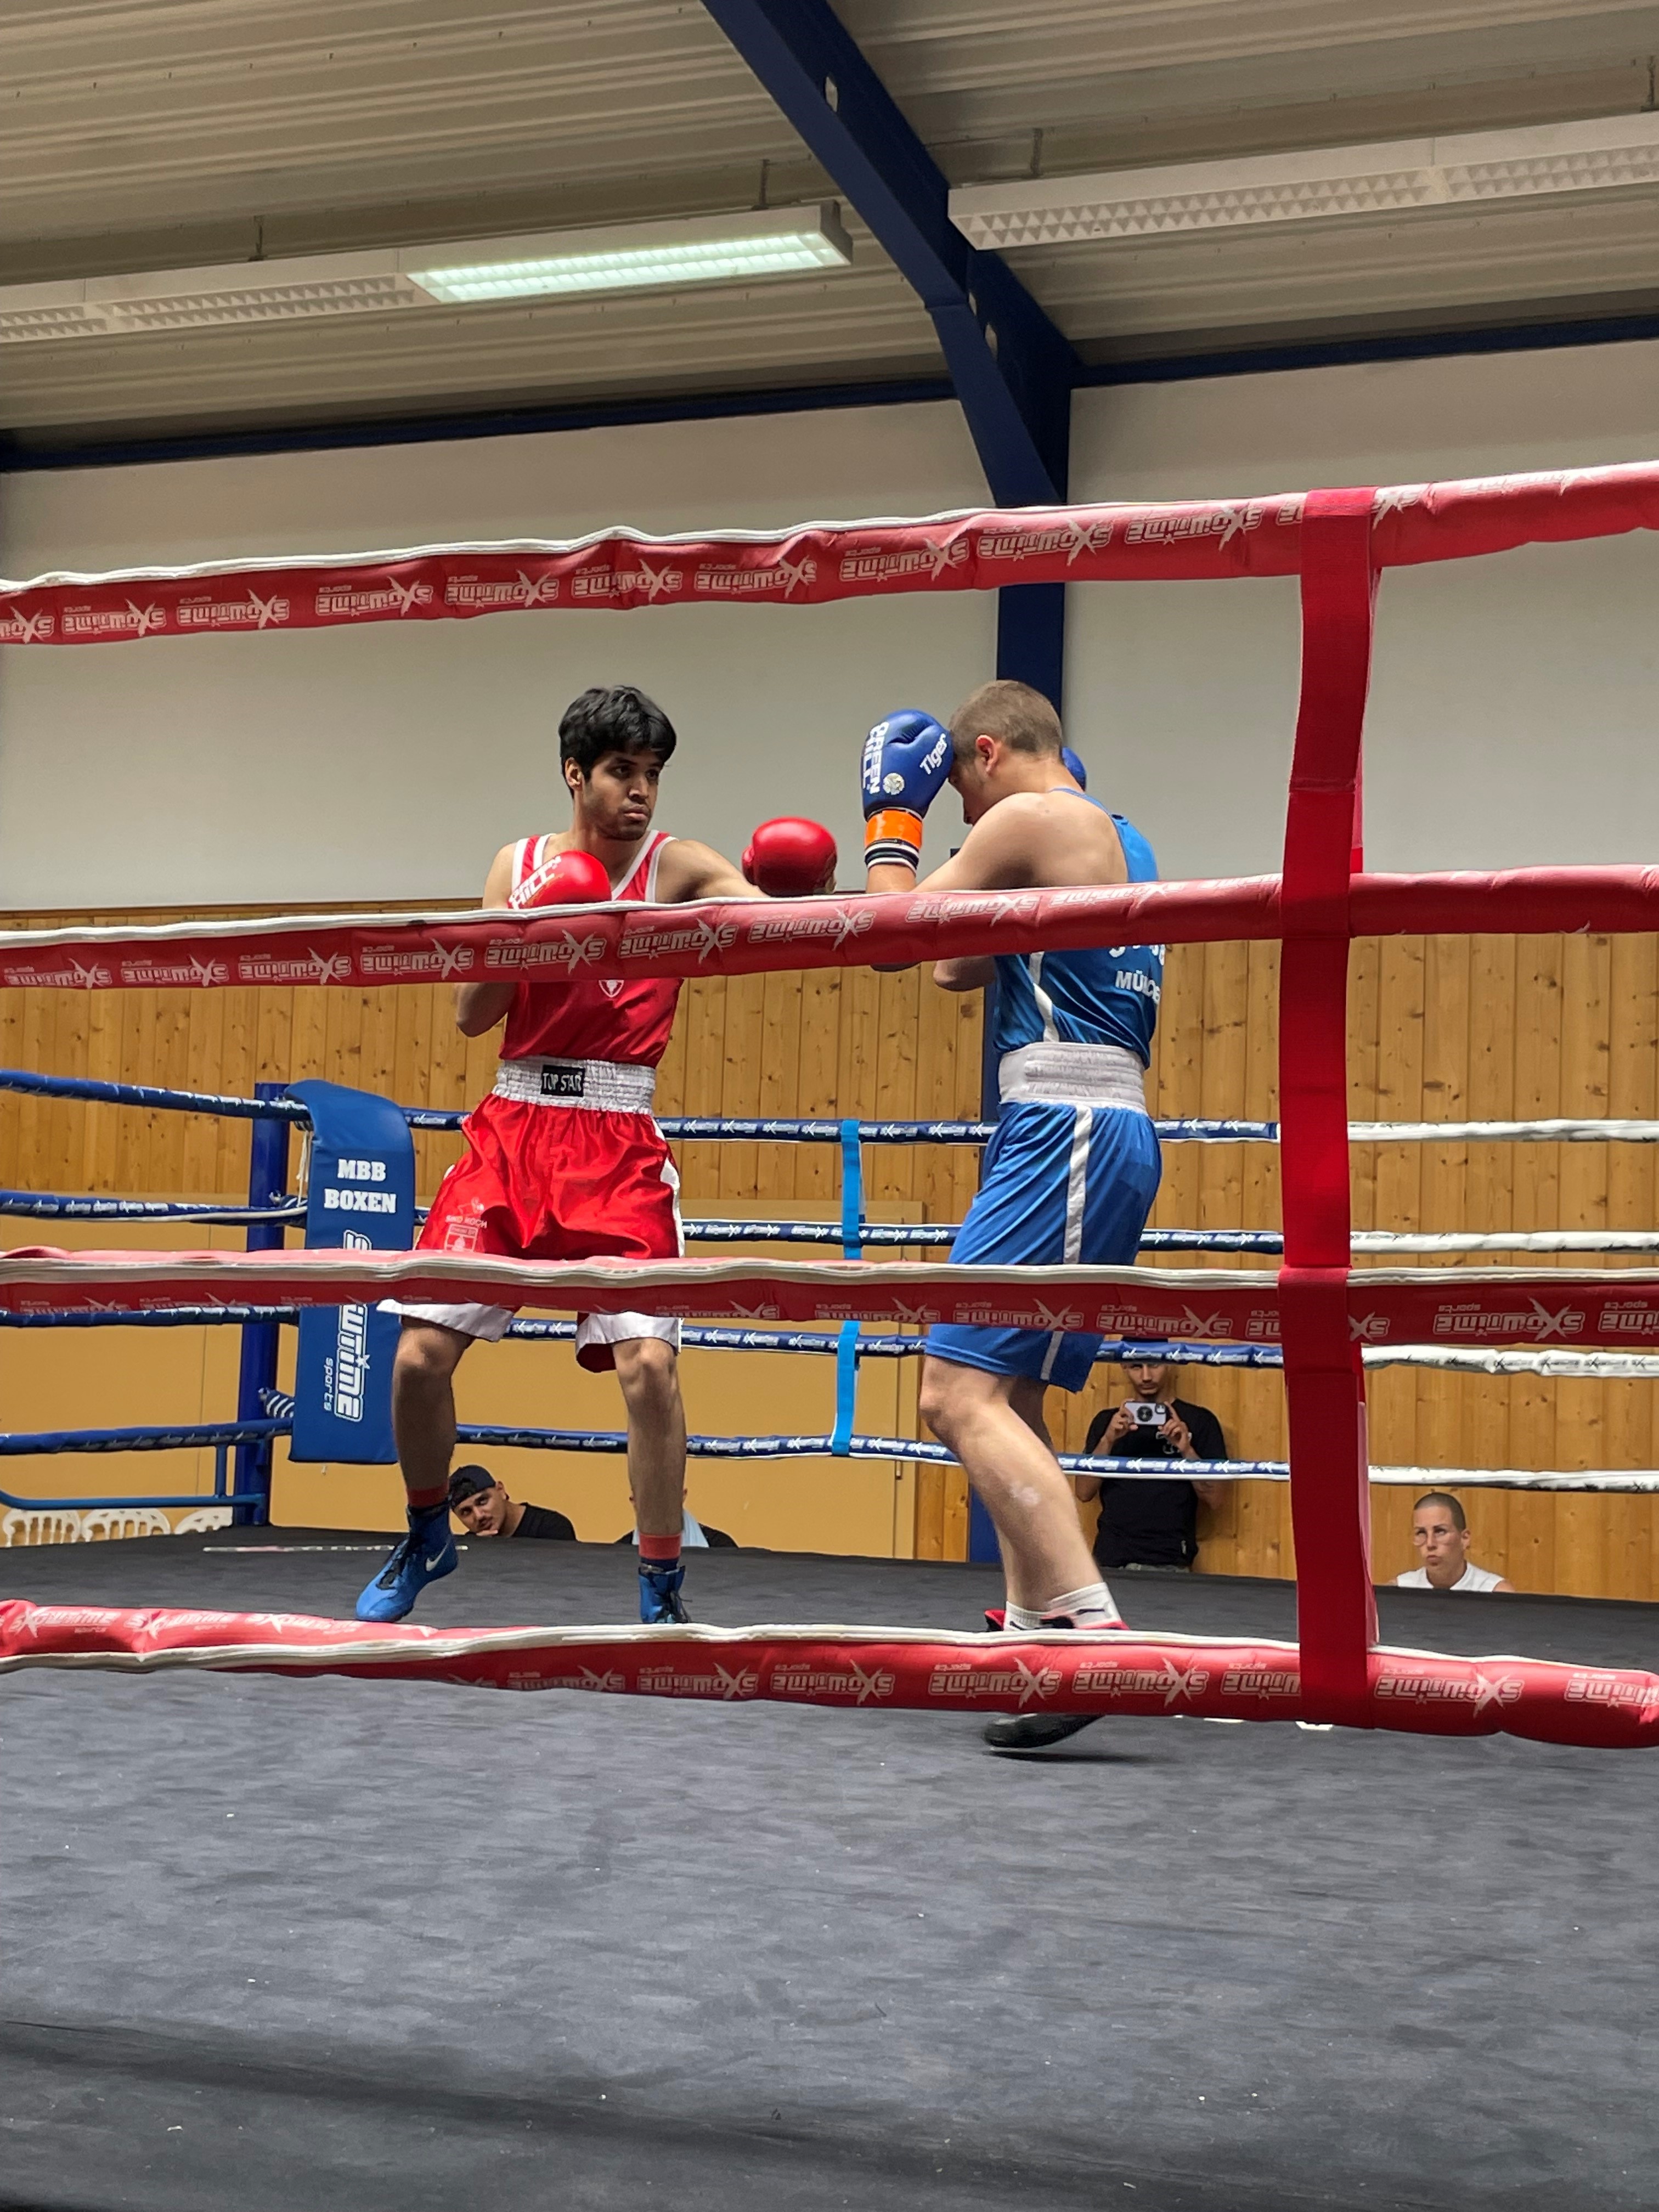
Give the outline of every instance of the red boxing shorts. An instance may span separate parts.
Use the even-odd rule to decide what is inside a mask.
[[[526,1060],[503,1062],[496,1087],[463,1122],[467,1152],[446,1174],[418,1239],[418,1249],[549,1261],[673,1258],[684,1252],[678,1200],[678,1176],[666,1143],[649,1111],[608,1102],[650,1098],[653,1071],[605,1062]],[[615,1343],[649,1336],[679,1345],[679,1322],[638,1313],[578,1316],[577,1358],[592,1371],[613,1368]],[[494,1342],[504,1335],[517,1307],[389,1302],[390,1310]]]

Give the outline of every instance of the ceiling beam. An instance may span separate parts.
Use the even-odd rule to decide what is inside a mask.
[[[1066,497],[1071,393],[1082,369],[1072,347],[997,254],[972,246],[950,218],[948,182],[826,0],[704,0],[709,13],[914,289],[931,316],[994,500],[1000,505],[1048,504]]]

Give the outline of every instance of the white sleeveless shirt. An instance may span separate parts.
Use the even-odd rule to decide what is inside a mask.
[[[1489,1593],[1496,1589],[1503,1577],[1496,1573],[1469,1564],[1456,1582],[1446,1587],[1448,1591],[1477,1594]],[[1426,1569],[1421,1567],[1398,1575],[1395,1585],[1402,1588],[1424,1589],[1433,1587],[1429,1581]]]

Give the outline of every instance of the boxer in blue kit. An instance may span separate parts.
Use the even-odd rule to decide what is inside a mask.
[[[1163,983],[1163,947],[1120,946],[938,962],[933,980],[953,992],[999,984],[995,1032],[1001,1108],[977,1193],[951,1250],[952,1261],[1012,1265],[1133,1264],[1161,1176],[1159,1145],[1145,1103],[1145,1082]],[[969,834],[955,857],[924,880],[927,890],[1010,890],[1154,880],[1157,862],[1141,834],[1085,793],[1053,706],[1030,687],[1000,680],[975,691],[945,727],[920,711],[895,713],[871,731],[862,761],[868,890],[878,892],[915,889],[925,811],[948,781],[960,797]],[[1010,1631],[1112,1627],[1121,1620],[1082,1534],[1073,1486],[1055,1459],[1042,1415],[1047,1389],[1081,1389],[1101,1346],[1098,1335],[1007,1328],[936,1326],[927,1337],[921,1389],[921,1417],[962,1463],[997,1528],[1006,1575]]]

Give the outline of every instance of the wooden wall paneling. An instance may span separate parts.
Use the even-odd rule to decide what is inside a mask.
[[[258,995],[255,1030],[256,1079],[287,1083],[292,1050],[294,992],[291,987],[263,986]],[[243,1194],[246,1191],[251,1130],[244,1131],[242,1156],[235,1188]],[[289,1157],[289,1189],[296,1189],[300,1149],[291,1131]]]
[[[73,1188],[87,1193],[118,1191],[118,1170],[120,1163],[122,1125],[134,1120],[129,1109],[112,1106],[90,1108],[82,1122],[83,1149],[74,1171]],[[122,1054],[124,1040],[123,1003],[125,993],[87,993],[88,1050],[87,1073],[102,1080],[138,1079],[124,1070]]]
[[[722,1114],[726,995],[725,978],[698,979],[682,993],[678,1021],[684,1025],[685,1049],[683,1097],[680,1110],[690,1117],[718,1117]],[[701,1212],[719,1202],[723,1146],[712,1140],[682,1146],[683,1201],[690,1211]]]
[[[764,1044],[765,975],[730,976],[726,979],[721,1102],[719,1111],[728,1117],[755,1115]],[[720,1195],[722,1201],[751,1199],[758,1195],[761,1147],[753,1142],[726,1142],[720,1146]]]
[[[1467,1119],[1469,1078],[1470,964],[1468,939],[1436,936],[1425,942],[1422,1098],[1425,1120]],[[1462,1421],[1456,1377],[1433,1370],[1413,1372],[1415,1404],[1413,1464],[1454,1469],[1465,1463],[1461,1458]],[[1463,1226],[1467,1214],[1466,1187],[1468,1151],[1467,1142],[1420,1145],[1420,1225],[1424,1229],[1449,1231]],[[1414,1563],[1406,1553],[1401,1566]]]
[[[1249,1120],[1275,1120],[1278,1109],[1278,1010],[1279,946],[1254,943],[1248,947],[1249,1006],[1242,1115]],[[1271,1483],[1235,1484],[1232,1512],[1235,1543],[1239,1547],[1239,1571],[1280,1573],[1290,1547],[1289,1496],[1285,1486]],[[1229,1449],[1243,1457],[1283,1458],[1285,1449],[1284,1390],[1278,1370],[1238,1370],[1237,1428],[1228,1433]],[[1248,1227],[1279,1228],[1282,1222],[1278,1146],[1253,1143],[1240,1148],[1243,1169],[1243,1224]]]
[[[842,986],[838,1002],[837,1111],[842,1116],[869,1113],[875,1097],[879,1054],[879,977],[871,969],[855,968],[841,970]],[[872,1148],[866,1161],[866,1189],[871,1196],[890,1195],[884,1172],[889,1158],[888,1148]],[[835,1188],[838,1201],[841,1185],[839,1158],[837,1155]]]
[[[338,1080],[331,1060],[328,1038],[329,1000],[336,994],[330,989],[301,986],[293,989],[289,1028],[291,1055],[289,1081],[323,1077]]]
[[[1561,944],[1562,1000],[1561,1112],[1587,1118],[1605,1116],[1607,1109],[1610,1043],[1611,939],[1570,933]],[[1585,1595],[1607,1588],[1608,1500],[1585,1494],[1565,1494],[1555,1500],[1556,1586]],[[1574,1380],[1558,1386],[1556,1413],[1556,1465],[1571,1469],[1607,1465],[1605,1414],[1608,1384]],[[1608,1147],[1603,1144],[1575,1143],[1561,1146],[1559,1190],[1559,1222],[1562,1228],[1601,1229],[1607,1225],[1608,1206]]]
[[[860,1110],[872,1110],[878,1118],[909,1120],[916,1117],[918,1037],[922,991],[936,989],[926,969],[915,968],[876,977],[876,1052],[872,1088],[860,1093]],[[912,1202],[920,1180],[920,1153],[915,1146],[872,1147],[866,1158],[866,1185],[870,1195],[888,1201]]]
[[[384,994],[392,1000],[392,1061],[388,1095],[399,1105],[429,1105],[434,1061],[433,1036],[435,987],[423,986],[400,988]],[[417,1192],[431,1187],[426,1180],[430,1133],[413,1132]]]
[[[201,991],[190,994],[192,1002],[188,1018],[185,1087],[191,1090],[214,1091],[223,1060],[226,994],[219,991]],[[180,1194],[188,1195],[213,1194],[218,1171],[218,1122],[216,1117],[192,1114],[181,1116],[185,1129]]]
[[[1659,1110],[1659,938],[1615,936],[1611,944],[1610,975],[1611,1023],[1607,1111],[1617,1118],[1653,1118]],[[1606,1407],[1607,1464],[1623,1468],[1656,1466],[1654,1402],[1659,1382],[1642,1380],[1607,1385]],[[1618,1595],[1642,1598],[1652,1593],[1659,1559],[1655,1551],[1659,1500],[1643,1498],[1627,1500],[1607,1556],[1609,1588]],[[1656,1205],[1655,1146],[1625,1142],[1608,1146],[1608,1212],[1613,1227],[1643,1228],[1659,1223]]]
[[[143,1138],[143,1161],[137,1188],[160,1195],[180,1195],[185,1192],[185,1157],[191,1117],[164,1109],[148,1118]],[[154,1042],[151,1070],[155,1082],[163,1087],[186,1087],[189,1067],[190,1008],[194,994],[175,989],[155,993]]]
[[[1514,1011],[1515,1087],[1509,1112],[1516,1119],[1557,1116],[1561,1111],[1561,939],[1554,935],[1517,939]],[[1555,1585],[1555,1537],[1560,1499],[1519,1493],[1510,1500],[1508,1566],[1510,1577],[1522,1589],[1551,1590]],[[1521,1375],[1510,1381],[1510,1439],[1514,1464],[1522,1468],[1559,1466],[1556,1413],[1559,1386],[1544,1378]],[[1547,1229],[1559,1226],[1559,1146],[1521,1140],[1511,1145],[1515,1228]]]
[[[798,1059],[797,1112],[804,1118],[841,1117],[845,1112],[840,1085],[840,1060],[842,970],[807,970],[799,975],[800,1030]],[[837,1205],[841,1170],[836,1147],[811,1143],[791,1147],[794,1191],[798,1201],[810,1203],[815,1212]]]
[[[944,1467],[941,1558],[963,1562],[968,1556],[969,1514],[969,1489],[966,1476],[959,1467],[952,1465]]]
[[[935,1463],[923,1463],[915,1468],[915,1498],[914,1556],[925,1559],[940,1559],[946,1556],[945,1550],[945,1493],[946,1468]]]
[[[0,1064],[9,1069],[33,1065],[26,1059],[23,1040],[25,1006],[39,994],[0,988]],[[22,1188],[20,1145],[21,1093],[7,1093],[0,1097],[0,1188]]]
[[[120,1079],[137,1084],[155,1083],[156,992],[132,991],[116,994],[120,1025],[117,1057]],[[138,1193],[150,1189],[147,1178],[152,1136],[158,1115],[151,1110],[118,1109],[115,1115],[115,1133],[110,1182],[103,1187],[121,1193]]]
[[[398,1053],[398,1003],[404,994],[401,987],[365,993],[362,1003],[362,1047],[359,1074],[362,1089],[399,1104]]]
[[[945,995],[956,1017],[951,1048],[954,1093],[950,1108],[951,1118],[975,1121],[982,1118],[985,1001],[983,991]],[[944,1156],[951,1182],[950,1199],[940,1198],[946,1218],[963,1220],[979,1187],[982,1152],[978,1146],[953,1146]]]
[[[918,994],[918,1031],[914,1104],[915,1116],[921,1121],[953,1118],[957,1102],[956,1048],[964,1001],[982,994],[948,993],[935,987],[924,969]],[[959,1148],[932,1145],[915,1148],[912,1173],[912,1197],[918,1218],[940,1222],[962,1218],[953,1210],[957,1191],[955,1154]]]
[[[356,988],[330,988],[325,994],[328,1002],[325,1016],[324,1042],[325,1064],[320,1072],[326,1079],[352,1087],[363,1087],[363,1038],[370,994]]]
[[[250,1096],[259,1073],[257,1057],[258,992],[253,988],[238,988],[223,992],[225,1005],[220,1080],[216,1087],[228,1095]],[[216,1122],[215,1189],[229,1198],[246,1196],[250,1139],[248,1123],[223,1118]]]
[[[1515,990],[1516,946],[1514,938],[1482,936],[1470,939],[1468,1117],[1482,1121],[1513,1118],[1515,1099]],[[1511,1385],[1502,1377],[1443,1375],[1442,1387],[1458,1408],[1458,1464],[1467,1468],[1516,1466],[1510,1435]],[[1471,1229],[1498,1231],[1514,1227],[1514,1168],[1518,1147],[1510,1141],[1491,1141],[1470,1146],[1464,1177],[1465,1224]],[[1480,1517],[1494,1559],[1507,1563],[1511,1556],[1513,1510],[1526,1510],[1526,1501],[1517,1494],[1495,1491],[1480,1494]]]
[[[69,1186],[82,1143],[86,1108],[67,1102],[43,1102],[42,1125],[44,1139],[41,1179],[44,1188],[62,1191]],[[78,1076],[85,1073],[84,1001],[81,994],[56,991],[40,995],[51,1000],[43,1025],[43,1042],[48,1056],[44,1064],[58,1071]]]
[[[1386,1121],[1417,1121],[1423,1115],[1425,945],[1421,938],[1382,940],[1379,971],[1376,1118]],[[1374,1371],[1368,1389],[1371,1458],[1380,1463],[1412,1463],[1416,1458],[1417,1379],[1410,1369]],[[1400,1141],[1378,1145],[1376,1176],[1376,1226],[1406,1231],[1421,1220],[1422,1146]]]
[[[1155,1114],[1160,1118],[1194,1118],[1200,1115],[1202,1093],[1203,945],[1170,946],[1160,1014]],[[1197,1224],[1200,1206],[1200,1146],[1176,1143],[1164,1149],[1163,1181],[1152,1218],[1159,1226],[1190,1226]]]
[[[764,1116],[794,1119],[799,1113],[802,995],[798,975],[781,971],[763,977],[761,1056],[757,1075],[754,1112]],[[796,1158],[806,1147],[775,1141],[758,1146],[756,1195],[765,1202],[792,1207],[796,1198]]]

